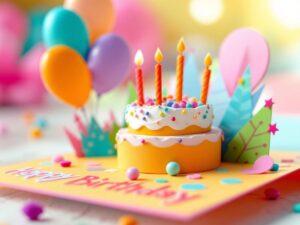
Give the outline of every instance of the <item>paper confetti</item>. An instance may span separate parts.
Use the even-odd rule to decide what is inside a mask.
[[[252,104],[251,87],[251,83],[249,70],[247,70],[244,75],[233,95],[223,118],[221,122],[220,128],[223,130],[224,134],[223,153],[224,153],[228,145],[228,144],[237,133],[252,117]]]
[[[242,171],[245,174],[261,174],[270,171],[274,163],[272,158],[271,157],[267,155],[262,155],[264,156],[259,157],[254,163],[252,168],[250,169],[246,169]]]
[[[113,146],[113,145],[110,140],[109,133],[110,132],[104,132],[100,127],[94,117],[91,117],[90,122],[88,126],[88,134],[87,136],[83,135],[81,136],[82,138],[82,143],[85,154],[86,157],[105,156],[112,156],[116,155],[116,151]]]
[[[269,154],[270,143],[270,139],[269,126],[271,122],[272,114],[272,108],[265,106],[236,134],[236,135],[230,142],[228,145],[227,151],[225,152],[223,160],[229,162],[250,163],[254,163],[260,156]]]

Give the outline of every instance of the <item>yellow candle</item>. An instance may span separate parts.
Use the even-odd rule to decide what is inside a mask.
[[[212,63],[212,58],[210,54],[211,53],[208,53],[205,58],[204,61],[205,68],[202,75],[202,84],[201,95],[200,99],[202,103],[203,104],[205,105],[207,101],[207,97],[208,93],[210,79],[211,71],[209,68]]]
[[[177,45],[177,50],[179,54],[177,58],[176,75],[176,101],[179,102],[182,100],[183,84],[183,79],[184,61],[184,53],[183,55],[185,48],[185,44],[183,38],[181,38]]]

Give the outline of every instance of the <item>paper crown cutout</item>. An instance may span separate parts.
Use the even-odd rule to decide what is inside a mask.
[[[111,110],[109,121],[104,122],[102,128],[98,123],[94,116],[91,116],[87,124],[84,123],[79,115],[75,114],[74,119],[76,125],[80,134],[79,137],[72,132],[67,128],[64,129],[65,133],[69,140],[72,146],[77,157],[97,157],[116,156],[117,153],[115,147],[114,148],[116,133],[120,128],[125,126],[125,121],[120,125],[117,123],[113,112]],[[132,83],[128,83],[128,92],[129,96],[127,102],[128,103],[133,102],[136,98],[136,94],[135,89]]]

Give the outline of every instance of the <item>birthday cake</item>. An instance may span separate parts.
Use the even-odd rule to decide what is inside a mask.
[[[166,168],[169,163],[175,163],[178,167],[178,173],[190,173],[210,170],[218,167],[221,161],[221,152],[222,132],[220,129],[212,127],[214,117],[212,105],[206,104],[207,88],[202,91],[201,101],[197,101],[197,99],[184,96],[182,94],[183,55],[181,50],[178,59],[179,64],[177,75],[176,99],[173,96],[161,97],[161,74],[160,61],[157,59],[156,73],[156,99],[147,98],[145,102],[143,95],[141,64],[136,60],[138,67],[136,72],[137,76],[137,88],[138,100],[127,106],[125,113],[125,120],[128,125],[127,128],[120,129],[116,136],[118,156],[118,164],[120,169],[127,169],[131,167],[136,167],[141,173],[149,173],[162,174],[168,172]],[[203,79],[208,86],[210,71],[208,67],[211,62],[209,62],[203,75]],[[209,55],[209,61],[211,60]]]

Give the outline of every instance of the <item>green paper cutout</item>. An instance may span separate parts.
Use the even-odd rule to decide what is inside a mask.
[[[114,121],[113,120],[112,127],[112,128],[110,132],[109,138],[111,143],[115,143],[116,141],[116,135],[118,131],[120,128],[120,126]]]
[[[166,87],[165,87],[163,88],[162,89],[162,96],[167,96],[168,95],[168,91]]]
[[[99,156],[103,157],[108,156],[114,156],[116,155],[116,151],[112,143],[110,139],[110,133],[102,130],[94,117],[91,117],[90,124],[89,122],[88,129],[88,134],[87,136],[81,135],[83,150],[84,148],[85,157],[95,157]]]
[[[128,92],[129,96],[128,97],[127,104],[129,104],[135,101],[137,98],[136,90],[134,84],[131,82],[129,82],[128,85]]]
[[[263,107],[243,128],[239,131],[233,139],[229,142],[227,150],[224,156],[223,161],[227,162],[246,163],[254,163],[260,156],[269,154],[270,145],[270,141],[269,124],[271,123],[272,115],[272,109],[267,107]]]

